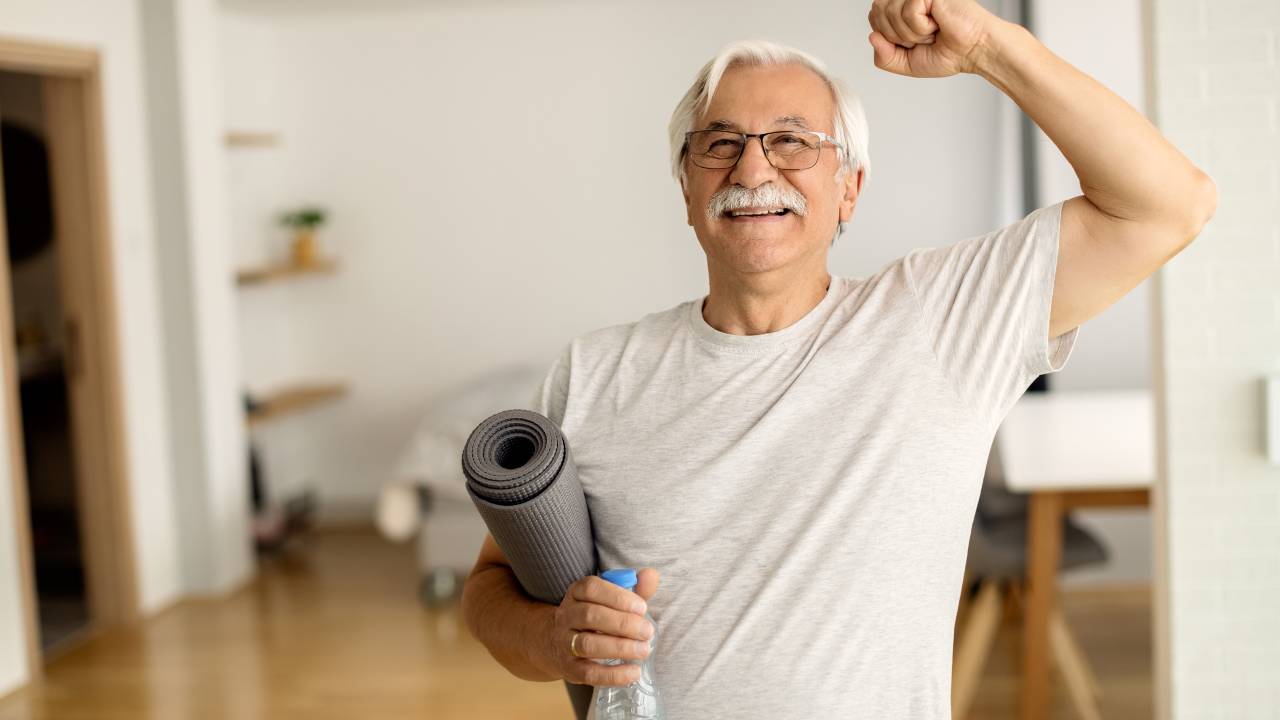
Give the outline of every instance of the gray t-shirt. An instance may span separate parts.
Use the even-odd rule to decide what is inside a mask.
[[[602,568],[653,566],[663,575],[649,609],[657,625],[656,677],[670,720],[814,718],[949,718],[954,623],[972,521],[992,439],[1001,420],[1035,377],[1064,367],[1079,329],[1048,339],[1062,202],[995,231],[944,247],[915,250],[862,280],[833,276],[825,298],[797,322],[777,332],[748,336],[721,333],[704,322],[701,297],[629,323],[590,331],[567,344],[529,406],[559,424],[567,438],[585,491]]]

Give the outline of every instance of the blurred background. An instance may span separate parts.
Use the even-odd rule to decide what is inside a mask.
[[[666,121],[701,65],[727,41],[767,37],[817,55],[860,96],[868,117],[872,171],[852,222],[830,252],[832,274],[863,277],[911,250],[982,234],[1081,191],[1071,166],[1009,99],[976,75],[923,81],[878,71],[866,39],[868,2],[621,2],[610,0],[0,0],[0,112],[8,267],[0,273],[7,440],[0,469],[0,718],[570,717],[563,685],[514,679],[465,630],[456,598],[484,534],[456,465],[466,433],[491,412],[528,403],[557,351],[571,338],[706,294],[706,266],[669,169]],[[957,617],[956,717],[1270,717],[1280,702],[1280,391],[1280,143],[1280,12],[1272,0],[984,0],[988,9],[1029,27],[1049,48],[1126,99],[1218,183],[1220,209],[1198,242],[1083,329],[1068,368],[1036,383],[996,438],[975,525],[970,572]],[[1026,605],[1027,576],[1056,584],[1053,607]]]

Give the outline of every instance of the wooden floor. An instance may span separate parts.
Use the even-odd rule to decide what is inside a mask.
[[[0,720],[250,720],[261,719],[474,720],[524,718],[563,720],[572,716],[562,684],[525,682],[509,676],[466,631],[456,608],[429,612],[416,603],[416,567],[412,546],[389,545],[368,531],[316,535],[285,557],[263,562],[258,582],[225,600],[184,602],[132,630],[102,634],[52,661],[43,684],[0,698]],[[1071,594],[1064,599],[1068,617],[1103,684],[1103,718],[1151,718],[1150,643],[1150,603],[1145,591]],[[1002,628],[971,718],[1012,718],[1016,700],[1016,627],[1011,623]],[[1056,690],[1053,718],[1072,718],[1064,691]]]

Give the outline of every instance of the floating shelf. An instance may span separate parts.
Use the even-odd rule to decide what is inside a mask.
[[[225,133],[225,142],[228,147],[272,147],[280,144],[280,137],[278,133],[261,131],[230,130]]]
[[[346,384],[341,382],[319,382],[293,385],[258,397],[254,409],[247,413],[247,422],[251,426],[284,416],[304,411],[346,395],[348,389]]]
[[[259,284],[309,274],[329,274],[334,272],[339,264],[333,259],[323,259],[307,265],[300,265],[284,263],[276,265],[237,270],[237,284],[242,286]]]

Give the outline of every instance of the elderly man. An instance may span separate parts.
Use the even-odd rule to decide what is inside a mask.
[[[1052,139],[1077,171],[1083,194],[1041,209],[1004,228],[943,247],[915,250],[863,280],[828,273],[827,251],[840,226],[851,218],[867,173],[867,126],[856,99],[810,55],[759,41],[729,45],[703,68],[671,118],[672,157],[693,229],[707,257],[709,294],[632,322],[586,333],[566,345],[532,404],[562,427],[575,453],[602,567],[643,567],[634,594],[591,576],[574,584],[558,607],[524,597],[502,552],[490,536],[464,589],[464,609],[471,630],[508,670],[522,679],[606,686],[635,681],[638,667],[598,665],[594,658],[642,658],[653,627],[641,615],[648,608],[659,629],[654,661],[669,720],[720,718],[949,718],[953,626],[971,525],[987,456],[998,424],[1035,377],[1064,367],[1082,323],[1108,307],[1190,243],[1216,208],[1215,185],[1127,103],[1050,52],[1023,28],[998,18],[972,0],[876,0],[869,15],[875,66],[914,78],[978,73],[1011,97]]]

